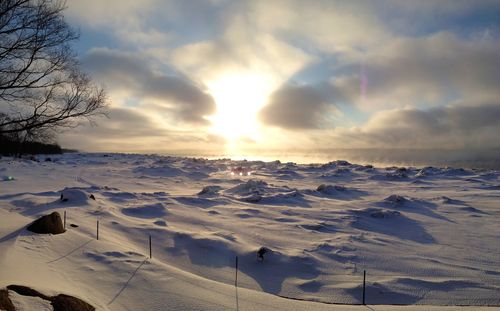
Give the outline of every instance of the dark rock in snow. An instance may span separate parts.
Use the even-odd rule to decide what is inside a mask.
[[[57,212],[50,213],[52,214],[42,216],[42,217],[36,220],[27,227],[28,230],[35,233],[44,234],[60,234],[65,232],[61,218],[60,214]]]
[[[269,249],[265,247],[261,247],[257,252],[258,259],[259,258],[262,262],[264,259],[264,254],[265,254],[270,251]]]
[[[10,299],[8,295],[8,291],[4,289],[0,290],[0,310],[11,311],[15,311],[15,307]]]
[[[37,297],[51,302],[54,311],[94,311],[95,309],[93,306],[78,298],[64,294],[60,294],[56,296],[49,297],[29,287],[20,285],[10,285],[6,287],[20,295],[33,297]],[[0,307],[4,308],[5,307],[0,304]],[[1,294],[0,292],[0,302],[1,300]],[[14,309],[6,309],[9,311]]]
[[[69,310],[80,311],[94,311],[95,309],[94,307],[82,300],[75,297],[63,294],[59,294],[59,295],[52,297],[51,302],[52,300],[52,305],[55,311],[65,311]]]
[[[210,186],[206,186],[197,194],[200,195],[218,195],[218,193],[222,188],[222,187],[214,185],[208,185]]]
[[[316,190],[319,192],[330,194],[332,194],[339,191],[342,192],[342,191],[346,191],[348,189],[344,186],[340,185],[334,185],[320,184],[322,185],[318,186]]]
[[[383,200],[389,203],[396,204],[403,204],[409,201],[404,197],[399,195],[390,195],[390,196]]]
[[[20,295],[25,296],[33,297],[37,297],[41,298],[45,300],[50,300],[50,297],[47,296],[29,287],[20,285],[10,285],[6,288],[13,291]]]

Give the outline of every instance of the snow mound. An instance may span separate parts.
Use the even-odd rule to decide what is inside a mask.
[[[297,173],[295,170],[287,169],[280,169],[274,172],[273,173],[274,177],[278,179],[287,180],[301,179],[304,178],[301,174]]]
[[[322,256],[327,257],[335,261],[343,264],[348,263],[355,261],[357,257],[355,253],[356,252],[356,248],[344,242],[340,242],[339,244],[333,244],[329,240],[328,242],[324,242],[317,245],[312,249],[306,251],[314,254]]]
[[[401,213],[397,211],[385,210],[378,210],[370,212],[370,217],[375,218],[384,218],[388,219],[393,218],[400,216],[401,216]]]
[[[214,185],[204,186],[203,188],[198,194],[198,195],[203,196],[216,196],[220,193],[218,192],[223,189],[221,186]]]
[[[122,213],[125,215],[138,218],[156,218],[166,216],[168,212],[165,206],[161,203],[157,203],[155,204],[150,204],[137,207],[125,208],[122,209]]]
[[[412,170],[404,167],[389,167],[385,169],[387,173],[380,174],[376,174],[370,177],[371,180],[390,181],[405,181],[409,179],[409,175],[412,174]]]
[[[336,199],[343,200],[353,200],[358,198],[366,194],[365,192],[354,188],[349,188],[345,186],[341,185],[321,184],[314,190],[307,189],[303,191],[306,194],[323,197],[332,197]]]
[[[428,166],[430,167],[425,167],[421,169],[416,173],[415,177],[424,177],[436,175],[440,173],[442,171],[438,168],[432,167]]]
[[[316,191],[326,194],[330,195],[334,195],[338,193],[339,192],[343,192],[347,191],[347,188],[345,186],[341,185],[333,185],[321,184],[321,185],[317,187]]]
[[[428,166],[430,167],[425,167],[421,169],[416,173],[415,177],[428,177],[432,176],[453,177],[468,176],[473,175],[473,172],[467,170],[462,168],[440,168],[432,167]]]
[[[213,267],[217,267],[232,266],[236,253],[232,248],[230,242],[226,239],[221,238],[217,236],[200,236],[183,232],[176,232],[173,238],[174,246],[168,249],[169,252],[179,255],[185,253],[189,258],[192,264]]]
[[[392,205],[402,205],[406,204],[411,201],[410,200],[403,196],[397,195],[390,195],[390,196],[385,198],[383,201]]]
[[[148,166],[139,166],[134,169],[133,172],[141,176],[156,177],[187,177],[193,179],[201,179],[205,178],[209,176],[208,174],[201,171],[192,170],[185,170],[173,166],[169,166],[165,164],[160,166],[156,165]]]
[[[86,192],[79,188],[66,188],[62,190],[61,195],[61,200],[64,202],[69,202],[73,204],[85,204],[89,201],[89,196]]]
[[[322,169],[334,169],[340,166],[351,166],[351,163],[347,162],[349,161],[341,160],[335,160],[337,161],[332,161],[324,164],[322,165],[321,166]]]
[[[436,204],[426,200],[393,194],[387,197],[382,201],[378,203],[378,205],[391,208],[400,208],[407,207],[405,208],[426,209],[434,209],[438,206]]]
[[[234,187],[227,190],[226,189],[226,193],[242,196],[259,193],[264,193],[268,191],[269,187],[267,182],[260,180],[256,180],[253,179],[249,180],[245,183],[240,184]]]
[[[435,243],[435,239],[426,230],[421,224],[399,212],[395,211],[385,210],[377,208],[363,208],[365,209],[353,210],[350,211],[353,216],[352,227],[362,230],[395,237],[404,240],[408,240],[424,244],[430,244]]]
[[[128,202],[126,201],[134,200],[138,198],[136,194],[128,192],[116,191],[105,191],[100,193],[111,201],[119,203]]]
[[[366,209],[356,210],[351,210],[352,213],[358,216],[375,218],[378,219],[393,219],[402,216],[401,212],[396,211],[383,209],[375,208],[364,208]]]
[[[326,222],[319,222],[321,223],[317,223],[309,224],[310,223],[297,225],[297,226],[306,230],[318,232],[329,233],[337,232],[338,228],[334,225]]]
[[[286,204],[301,205],[307,205],[307,201],[304,199],[302,194],[296,189],[290,188],[287,186],[277,186],[271,185],[264,181],[251,179],[245,183],[238,184],[238,185],[225,191],[225,194],[237,200],[253,203],[257,203],[276,204],[281,205]]]
[[[444,196],[442,196],[435,199],[435,200],[443,204],[459,205],[463,205],[465,204],[463,201],[450,198],[451,197]]]

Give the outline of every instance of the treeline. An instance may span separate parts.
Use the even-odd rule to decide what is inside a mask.
[[[18,141],[6,136],[0,135],[0,154],[4,156],[20,156],[26,154],[61,154],[64,150],[57,144],[45,143],[33,141],[28,141],[22,142]]]

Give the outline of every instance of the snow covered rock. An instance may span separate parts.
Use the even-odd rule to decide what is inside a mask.
[[[330,195],[335,194],[339,192],[343,192],[347,190],[345,186],[339,185],[334,185],[324,184],[319,185],[316,190],[319,192]]]
[[[390,196],[384,199],[384,201],[393,205],[400,205],[404,204],[409,201],[405,197],[398,195],[390,195]]]
[[[60,294],[56,296],[48,296],[41,293],[29,287],[20,285],[8,285],[7,288],[17,294],[22,296],[31,297],[35,297],[40,298],[48,302],[52,305],[54,311],[94,311],[95,309],[93,306],[78,298],[68,295],[64,294]]]
[[[85,203],[88,201],[89,197],[85,192],[80,189],[74,188],[65,188],[61,193],[61,198],[60,196],[61,201],[66,202],[70,201],[72,203]]]
[[[218,193],[222,188],[222,187],[214,185],[208,185],[210,186],[205,186],[198,194],[198,195],[202,195],[211,196],[218,195]]]

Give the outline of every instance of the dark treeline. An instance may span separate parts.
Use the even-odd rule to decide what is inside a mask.
[[[0,135],[0,154],[6,156],[20,156],[24,154],[61,154],[63,151],[61,147],[57,144],[53,144],[37,142],[29,141],[24,142],[20,142],[11,138],[4,136]]]

